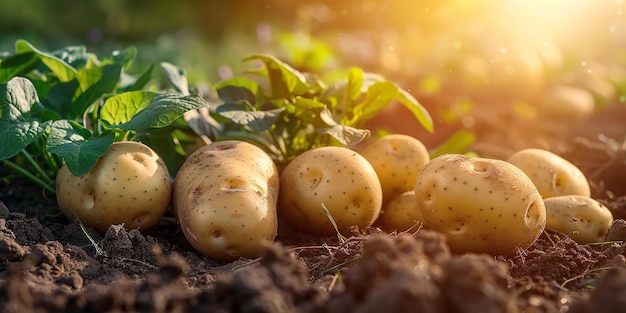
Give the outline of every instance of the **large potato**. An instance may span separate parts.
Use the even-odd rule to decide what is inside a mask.
[[[318,148],[307,151],[299,155],[288,164],[283,171],[280,178],[281,188],[279,199],[279,214],[295,228],[312,234],[321,236],[336,234],[329,217],[321,207],[324,203],[337,225],[341,233],[348,234],[352,225],[362,229],[371,225],[379,215],[382,203],[382,191],[380,182],[375,171],[365,158],[356,152],[347,148],[331,146]]]
[[[516,167],[504,161],[481,158],[472,158],[462,155],[450,154],[440,156],[430,161],[417,176],[415,187],[415,196],[426,225],[430,229],[443,233],[446,237],[451,250],[458,252],[488,253],[494,255],[512,255],[519,248],[525,249],[534,243],[544,229],[546,221],[546,212],[541,196],[527,175]]]
[[[127,229],[134,229],[147,230],[156,224],[165,213],[170,204],[171,190],[170,177],[164,161],[154,151],[144,144],[136,142],[116,142],[88,173],[79,177],[72,175],[65,164],[58,172],[56,180],[57,199],[59,206],[66,216],[72,219],[78,217],[82,223],[101,232],[106,231],[110,225],[123,223]]]
[[[574,195],[575,196],[561,196],[544,199],[547,215],[546,228],[551,230],[556,231],[568,236],[580,244],[584,244],[603,241],[607,233],[613,222],[613,217],[611,211],[605,206],[596,200],[587,197]]]
[[[399,134],[391,134],[378,139],[366,145],[359,153],[368,160],[375,170],[381,183],[383,192],[383,206],[397,196],[414,188],[415,179],[419,171],[430,159],[428,151],[422,142],[411,136]]]
[[[590,186],[585,176],[579,168],[565,159],[549,151],[541,149],[531,148],[518,151],[509,157],[507,161],[524,171],[531,179],[536,186],[543,198],[565,195],[578,195],[590,197]]]
[[[279,177],[276,166],[271,158],[263,150],[252,144],[240,141],[219,141],[204,146],[189,156],[175,177],[172,204],[183,233],[194,248],[206,255],[217,259],[230,260],[240,257],[253,258],[257,257],[263,252],[264,248],[272,243],[277,233],[277,217],[276,206],[279,189]]]
[[[380,215],[376,223],[381,228],[386,231],[396,231],[400,232],[410,230],[416,231],[423,226],[424,218],[417,204],[414,190],[410,190],[398,195],[386,204],[384,205]]]

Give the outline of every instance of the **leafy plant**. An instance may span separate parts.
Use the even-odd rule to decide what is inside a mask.
[[[207,102],[199,96],[190,94],[183,71],[170,64],[165,63],[161,66],[175,90],[161,90],[150,84],[153,66],[135,77],[127,73],[137,52],[133,47],[113,52],[110,56],[100,59],[95,54],[87,52],[84,46],[72,46],[49,52],[40,51],[27,41],[17,40],[15,51],[0,59],[0,159],[3,164],[13,169],[54,193],[54,178],[59,168],[65,163],[74,175],[81,176],[90,170],[115,141],[126,140],[149,140],[151,134],[160,129],[159,140],[150,140],[155,151],[183,151],[179,138],[191,132],[182,117],[185,112],[207,106]],[[177,165],[167,164],[175,170]]]
[[[244,76],[225,80],[215,86],[220,101],[212,110],[214,118],[224,126],[216,132],[218,138],[253,141],[265,149],[279,165],[284,165],[300,153],[320,146],[337,145],[351,146],[357,144],[370,136],[370,130],[359,128],[393,101],[399,101],[411,111],[422,126],[429,131],[433,131],[433,124],[430,116],[423,106],[405,90],[378,75],[367,73],[356,67],[349,70],[344,80],[328,85],[315,75],[299,71],[270,55],[253,55],[243,61],[257,61],[263,66],[246,71]]]

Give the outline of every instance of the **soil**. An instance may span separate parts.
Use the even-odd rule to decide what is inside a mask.
[[[510,112],[498,112],[502,118],[494,120],[489,112],[479,112],[471,129],[479,137],[472,149],[486,156],[503,157],[521,147],[544,147],[563,155],[583,170],[590,180],[593,196],[611,208],[616,220],[604,243],[580,245],[563,235],[546,231],[528,250],[520,250],[512,257],[451,253],[441,235],[425,229],[410,233],[384,233],[375,228],[364,230],[341,242],[335,237],[317,238],[298,233],[281,234],[260,259],[222,262],[200,255],[186,241],[173,217],[167,214],[157,227],[145,233],[113,225],[103,235],[70,221],[60,214],[54,197],[23,180],[15,178],[0,185],[0,312],[366,312],[573,312],[578,313],[617,312],[626,307],[626,221],[626,145],[624,145],[626,106],[617,104],[599,111],[591,118],[577,122],[540,121],[509,118]],[[9,170],[0,167],[0,176],[6,176]]]

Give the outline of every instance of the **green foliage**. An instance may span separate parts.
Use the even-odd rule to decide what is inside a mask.
[[[50,52],[43,52],[24,40],[19,40],[16,44],[14,53],[0,59],[0,161],[53,192],[53,179],[63,162],[75,176],[81,176],[90,170],[115,141],[145,138],[145,134],[161,129],[160,140],[152,140],[152,148],[158,153],[164,150],[183,151],[177,138],[179,132],[190,131],[181,119],[185,112],[206,106],[207,102],[197,95],[191,95],[182,71],[169,64],[162,64],[167,79],[176,83],[173,90],[141,90],[149,84],[153,66],[149,67],[143,74],[133,77],[126,73],[136,55],[136,49],[132,47],[116,52],[101,60],[81,46],[73,46]],[[177,164],[168,164],[169,168],[177,169]]]
[[[223,128],[216,133],[218,138],[239,139],[253,141],[269,152],[279,165],[284,165],[300,153],[320,146],[335,145],[351,146],[359,143],[370,135],[370,130],[359,128],[393,101],[398,101],[408,108],[425,129],[432,132],[433,124],[430,116],[423,106],[405,90],[377,75],[365,73],[359,68],[350,69],[344,80],[328,85],[312,74],[298,71],[287,64],[270,55],[252,55],[243,61],[258,61],[263,66],[246,71],[246,76],[232,78],[221,82],[214,87],[221,101],[213,110],[214,117],[223,123]]]

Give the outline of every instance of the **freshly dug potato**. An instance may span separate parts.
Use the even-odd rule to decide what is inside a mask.
[[[246,142],[233,140],[213,142],[199,149],[189,156],[175,176],[172,204],[176,216],[180,224],[183,233],[193,247],[207,256],[223,260],[232,260],[239,257],[254,258],[260,256],[266,246],[272,244],[277,232],[277,217],[276,206],[279,189],[279,176],[275,163],[265,152],[255,145]]]
[[[149,229],[159,221],[170,205],[171,191],[170,177],[165,163],[154,151],[144,144],[137,142],[116,142],[89,172],[79,177],[72,175],[65,164],[58,172],[56,179],[57,202],[63,213],[71,219],[78,217],[82,223],[95,229],[102,233],[106,231],[110,225],[123,223],[127,229],[138,229],[142,231]]]
[[[391,134],[375,140],[364,147],[358,152],[369,161],[375,170],[381,183],[383,192],[383,206],[396,196],[401,194],[406,191],[413,190],[416,176],[419,171],[430,158],[428,151],[422,142],[411,136],[400,134]]]
[[[313,149],[300,154],[285,167],[280,177],[281,188],[278,207],[280,215],[295,228],[317,236],[334,235],[335,231],[328,216],[320,205],[324,204],[337,225],[341,233],[348,234],[352,225],[362,229],[371,225],[379,215],[382,203],[382,188],[375,171],[368,161],[355,151],[344,147],[329,146]]]
[[[551,230],[556,231],[568,236],[580,244],[584,244],[603,241],[607,233],[613,222],[613,217],[611,211],[601,203],[591,198],[577,195],[571,196],[561,196],[544,199],[547,215],[546,228]]]
[[[507,162],[493,159],[475,158],[454,154],[448,154],[432,159],[418,174],[415,186],[415,195],[419,209],[423,215],[426,226],[430,229],[443,233],[446,237],[451,250],[458,252],[488,253],[494,255],[513,255],[518,248],[527,249],[538,237],[544,229],[546,221],[546,212],[541,196],[528,176],[518,168]]]
[[[543,198],[565,195],[578,195],[590,197],[590,187],[586,177],[579,168],[565,159],[549,151],[541,149],[530,148],[518,151],[509,157],[507,161],[524,171],[531,179],[536,186]]]
[[[391,231],[395,230],[399,232],[406,231],[410,229],[416,230],[420,228],[424,222],[424,218],[417,204],[414,190],[410,190],[398,195],[390,201],[384,206],[376,223],[385,231]]]

